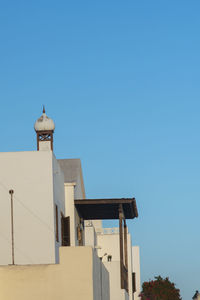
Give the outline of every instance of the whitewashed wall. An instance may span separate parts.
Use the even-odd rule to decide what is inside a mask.
[[[88,246],[92,246],[94,248],[96,247],[97,241],[96,243],[97,236],[93,225],[91,221],[85,221],[85,226],[84,230],[85,234],[85,245]]]
[[[129,300],[134,300],[133,297],[132,278],[132,274],[133,270],[132,265],[133,265],[132,260],[132,243],[131,236],[129,233],[127,239],[128,256],[128,278],[129,294]]]
[[[30,152],[22,152],[0,153],[0,244],[0,265],[12,264],[11,245],[11,216],[9,188],[14,190],[14,238],[15,264],[40,264],[53,263],[56,261],[55,242],[55,219],[54,200],[59,206],[60,210],[63,210],[62,198],[64,194],[64,187],[60,189],[62,185],[61,181],[63,180],[61,173],[57,174],[56,172],[57,165],[55,160],[51,151],[34,151]]]
[[[62,215],[65,216],[65,200],[64,181],[64,176],[59,164],[56,159],[54,155],[53,156],[53,166],[52,164],[53,172],[53,195],[54,203],[52,206],[52,210],[54,221],[54,229],[55,245],[56,253],[55,251],[56,263],[60,262],[59,261],[59,247],[60,247],[62,243],[61,228],[61,219]],[[55,205],[57,205],[58,209],[58,223],[59,227],[58,230],[59,238],[59,242],[56,241],[56,215]]]
[[[78,243],[77,244],[76,229],[75,215],[74,198],[74,189],[75,183],[66,183],[64,184],[65,190],[65,216],[69,216],[70,218],[70,242],[71,246],[76,246]]]
[[[95,273],[100,274],[98,267],[99,267],[99,258],[93,254],[93,250],[92,247],[60,247],[60,264],[26,266],[0,266],[0,299],[3,300],[48,300],[80,300],[109,300],[109,294],[108,273],[104,266],[101,263],[102,271],[102,298],[100,298],[101,293],[100,280],[97,280]]]
[[[139,246],[133,246],[132,248],[132,252],[133,262],[132,260],[133,268],[133,272],[137,273],[136,274],[136,292],[134,294],[134,300],[140,300],[141,298],[139,296],[141,290],[140,273],[140,257]]]
[[[115,262],[119,263],[120,259],[119,236],[118,229],[112,228],[99,228],[97,236],[97,244],[100,249],[98,249],[98,253],[99,257],[103,257],[103,262],[107,268],[109,265],[110,281],[117,283],[117,277],[120,273],[120,268],[118,271]],[[138,296],[140,292],[140,266],[139,247],[137,246],[132,247],[131,235],[128,233],[127,241],[128,257],[128,276],[129,290],[129,294],[127,297],[127,293],[121,293],[121,289],[120,284],[118,285],[110,284],[111,288],[111,300],[115,300],[116,295],[118,290],[118,295],[122,295],[120,299],[124,299],[128,297],[129,300],[137,300],[141,299]],[[132,283],[132,272],[136,272],[136,291],[133,298]],[[108,255],[112,255],[112,262],[107,262]],[[112,288],[115,286],[115,291],[112,291]],[[113,263],[116,267],[111,267]],[[116,275],[115,272],[119,272]]]
[[[80,175],[77,178],[76,182],[66,182],[64,183],[65,191],[65,216],[70,216],[70,240],[71,246],[77,246],[79,245],[77,235],[77,227],[79,223],[79,217],[74,204],[74,200],[77,199],[83,199],[85,198],[84,189],[83,191]],[[84,233],[83,236],[84,238]]]
[[[127,292],[123,289],[121,289],[120,269],[120,263],[119,261],[115,261],[109,262],[105,261],[104,264],[109,273],[109,275],[110,281],[109,279],[110,285],[110,300],[128,300],[129,298],[129,296]]]
[[[95,251],[93,251],[93,299],[96,300],[110,300],[110,289],[109,274],[107,270],[102,262],[97,255]]]

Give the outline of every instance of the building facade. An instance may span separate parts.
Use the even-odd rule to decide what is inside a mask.
[[[86,221],[85,224],[85,231],[86,239],[85,237],[86,244],[91,245],[97,249],[98,256],[101,258],[104,265],[109,272],[110,288],[110,299],[115,300],[129,299],[130,300],[139,300],[140,288],[140,267],[139,246],[132,246],[132,242],[130,233],[127,234],[127,244],[128,276],[128,289],[121,289],[120,266],[120,257],[119,228],[103,228],[101,221]]]

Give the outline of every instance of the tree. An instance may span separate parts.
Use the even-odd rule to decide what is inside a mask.
[[[180,290],[176,288],[175,289],[175,284],[171,282],[170,281],[168,277],[166,278],[165,279],[160,276],[154,278],[156,279],[148,282],[144,282],[142,286],[142,290],[140,294],[141,300],[181,300],[180,294]]]

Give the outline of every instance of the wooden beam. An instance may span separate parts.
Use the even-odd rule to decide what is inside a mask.
[[[127,230],[128,232],[126,222],[124,219],[124,246],[125,260],[125,266],[127,269],[128,271],[128,255],[127,240]]]
[[[75,204],[119,204],[128,203],[126,204],[133,203],[135,199],[135,198],[111,198],[107,199],[79,199],[75,200]]]
[[[122,290],[124,288],[123,271],[123,264],[124,266],[123,259],[123,213],[122,204],[120,204],[119,207],[119,236],[120,252],[120,272],[121,282],[121,286]]]

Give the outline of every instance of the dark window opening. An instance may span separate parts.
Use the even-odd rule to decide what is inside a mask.
[[[112,255],[108,255],[107,257],[107,261],[110,262],[112,261]]]
[[[62,216],[61,219],[62,236],[62,246],[70,246],[70,218],[69,216],[67,217]]]
[[[132,287],[133,293],[136,292],[136,274],[134,273],[132,273]]]
[[[55,207],[56,213],[55,211],[56,215],[56,241],[59,242],[59,233],[58,218],[58,207],[56,204]]]

